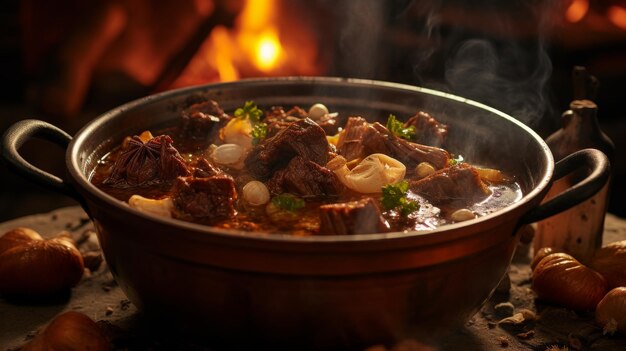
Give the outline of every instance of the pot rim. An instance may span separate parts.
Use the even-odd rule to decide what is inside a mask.
[[[297,76],[299,77],[275,77],[243,79],[232,82],[214,83],[171,90],[136,99],[105,112],[88,123],[78,131],[67,148],[66,157],[66,165],[73,184],[92,197],[130,217],[138,216],[146,220],[158,223],[162,225],[184,229],[188,231],[221,236],[233,239],[257,240],[273,242],[306,243],[324,243],[363,242],[421,237],[441,240],[456,237],[453,233],[469,235],[477,231],[465,229],[489,222],[493,222],[489,226],[498,225],[515,211],[528,211],[537,197],[546,190],[554,171],[554,160],[549,148],[542,138],[530,128],[510,115],[479,102],[441,91],[398,83],[354,78]],[[163,218],[141,212],[107,194],[92,184],[81,170],[80,150],[83,144],[96,129],[126,112],[150,103],[200,91],[240,85],[265,85],[278,83],[299,84],[352,85],[365,87],[373,85],[390,89],[416,92],[467,104],[489,112],[512,123],[532,137],[539,145],[546,162],[546,170],[538,183],[518,201],[493,213],[467,221],[445,225],[432,230],[409,231],[371,234],[341,235],[294,236],[289,234],[265,233],[253,233],[239,230],[225,229],[169,218]],[[520,219],[520,215],[515,215],[516,221]],[[442,233],[450,233],[450,236]]]

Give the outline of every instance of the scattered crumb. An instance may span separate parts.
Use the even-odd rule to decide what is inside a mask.
[[[516,338],[517,337],[521,339],[526,340],[531,338],[534,336],[535,332],[534,330],[529,330],[529,331],[521,333],[516,334]]]
[[[85,267],[89,269],[90,272],[94,272],[98,270],[101,265],[103,261],[103,258],[99,251],[91,251],[86,253],[82,254]]]
[[[113,308],[112,309],[109,305],[108,307],[107,305],[105,315],[108,316],[112,315],[114,311]]]
[[[510,344],[509,339],[505,336],[501,336],[497,339],[499,343],[499,345],[503,348],[505,348],[509,346]]]

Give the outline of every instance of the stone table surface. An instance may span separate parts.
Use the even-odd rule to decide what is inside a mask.
[[[601,328],[595,325],[592,313],[577,313],[557,306],[543,304],[536,300],[531,288],[530,247],[522,243],[518,248],[509,271],[510,286],[504,285],[463,328],[452,333],[436,345],[421,345],[408,339],[388,348],[395,351],[422,350],[442,351],[453,350],[556,350],[555,346],[570,350],[598,350],[609,351],[626,350],[626,336],[614,335],[603,335]],[[86,271],[80,283],[64,296],[57,296],[48,301],[19,301],[0,296],[0,350],[17,350],[58,314],[71,310],[82,312],[98,322],[112,342],[115,350],[187,350],[215,350],[201,342],[162,332],[156,332],[152,324],[144,319],[118,286],[104,263],[92,272]],[[98,252],[99,248],[92,224],[80,207],[67,207],[49,213],[23,217],[0,224],[0,235],[15,227],[21,226],[30,227],[47,238],[61,231],[68,231],[78,243],[78,248],[83,252]],[[604,244],[626,239],[626,220],[608,214],[606,218],[604,237]],[[507,316],[524,311],[536,315],[536,320],[527,319],[518,324],[501,321]],[[509,308],[494,308],[500,303],[510,303]],[[381,346],[372,346],[370,350],[386,350]]]

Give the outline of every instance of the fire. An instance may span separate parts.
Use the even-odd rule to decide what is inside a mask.
[[[567,9],[565,13],[565,17],[568,22],[575,23],[580,21],[587,13],[589,9],[589,0],[573,0]]]
[[[225,82],[239,79],[239,74],[232,61],[231,39],[228,32],[225,27],[219,26],[212,31],[212,36],[211,38],[215,44],[214,50],[210,51],[214,53],[213,61],[209,55],[209,65],[216,67],[219,76],[219,80]]]
[[[315,75],[323,70],[323,66],[319,61],[316,38],[311,28],[291,28],[285,20],[289,15],[280,12],[286,7],[281,3],[287,0],[247,0],[232,29],[216,25],[182,74],[174,83],[172,88],[218,81],[232,81],[242,78],[258,76],[299,75]]]
[[[248,0],[239,18],[239,28],[236,35],[236,39],[240,45],[241,48],[245,49],[256,68],[264,72],[269,72],[276,68],[283,50],[280,41],[278,31],[275,24],[277,20],[277,0]]]
[[[258,68],[265,72],[271,71],[278,63],[283,50],[277,35],[273,30],[262,35],[259,39],[257,45],[256,59],[255,61]]]
[[[622,29],[626,30],[626,8],[619,6],[615,5],[608,8],[607,12],[607,16],[612,23],[616,26]]]

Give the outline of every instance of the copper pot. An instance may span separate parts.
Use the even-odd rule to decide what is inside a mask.
[[[330,78],[270,78],[209,85],[177,90],[146,97],[111,110],[89,123],[72,138],[57,128],[41,121],[27,120],[16,123],[4,135],[4,158],[22,175],[72,196],[80,201],[94,222],[107,263],[115,278],[130,300],[147,313],[162,316],[173,324],[192,326],[206,337],[239,347],[248,342],[252,345],[307,348],[357,348],[407,337],[418,337],[451,330],[467,321],[489,297],[507,270],[518,241],[517,229],[522,225],[539,220],[566,209],[594,194],[608,178],[608,161],[600,151],[586,150],[572,155],[555,165],[548,147],[532,130],[508,115],[476,102],[433,90],[385,82]],[[183,107],[200,98],[215,98],[227,112],[252,99],[260,106],[307,106],[320,101],[332,109],[373,118],[385,118],[390,113],[408,117],[419,109],[427,111],[451,126],[447,148],[472,162],[495,167],[515,176],[523,190],[523,198],[503,209],[483,217],[425,232],[303,237],[230,231],[169,219],[157,218],[137,211],[99,190],[89,182],[89,176],[99,159],[125,137],[172,121]],[[31,166],[18,153],[19,146],[32,136],[47,139],[66,147],[67,177],[61,179]],[[591,170],[588,178],[549,202],[539,205],[551,181],[583,166]]]

